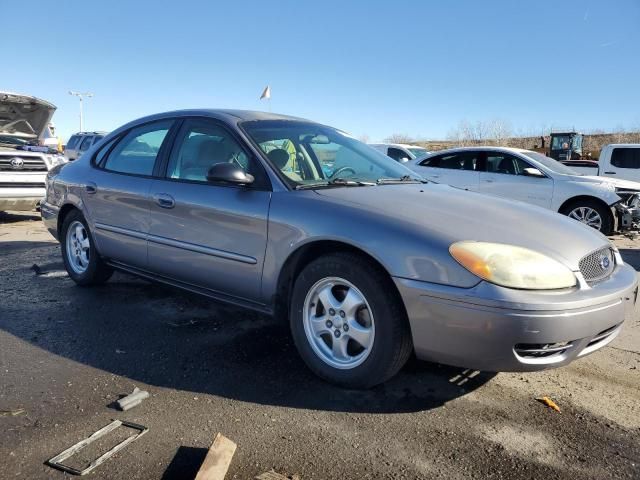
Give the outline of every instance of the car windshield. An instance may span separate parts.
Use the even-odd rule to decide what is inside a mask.
[[[429,153],[427,149],[422,148],[411,147],[407,149],[416,157],[414,158],[421,158],[425,156]]]
[[[559,162],[540,153],[531,151],[522,151],[523,154],[541,164],[545,167],[553,172],[560,174],[567,175],[582,175],[582,174]]]
[[[398,181],[423,181],[418,175],[382,153],[342,132],[333,128],[303,121],[276,120],[245,121],[240,125],[263,152],[273,166],[280,171],[290,184],[297,188],[331,186],[368,185]]]

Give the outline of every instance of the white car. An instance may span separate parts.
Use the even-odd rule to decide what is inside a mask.
[[[368,144],[375,149],[401,163],[422,158],[430,153],[428,150],[420,146],[404,144],[380,143]]]
[[[424,158],[408,162],[406,166],[430,180],[469,190],[531,203],[566,215],[599,230],[605,234],[611,234],[614,230],[631,227],[636,216],[636,207],[639,203],[640,183],[610,178],[582,175],[568,167],[540,153],[521,149],[498,147],[463,147],[434,152]]]
[[[37,207],[45,194],[45,185],[47,172],[56,166],[65,163],[65,158],[54,150],[38,145],[47,127],[56,107],[48,102],[34,97],[6,92],[0,92],[0,210],[30,211]]]

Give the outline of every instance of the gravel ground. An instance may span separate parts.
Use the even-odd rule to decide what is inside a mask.
[[[222,432],[239,445],[226,478],[248,479],[269,470],[304,479],[373,478],[414,479],[521,478],[640,479],[640,315],[636,315],[613,344],[562,369],[530,374],[485,374],[412,360],[394,380],[366,392],[337,389],[315,378],[300,361],[285,326],[274,320],[118,273],[101,288],[77,288],[64,272],[57,243],[46,232],[37,217],[0,213],[0,411],[25,409],[15,416],[0,412],[0,478],[61,478],[65,476],[42,462],[117,418],[149,426],[149,432],[94,471],[92,478],[141,478],[188,479],[194,476],[216,432]],[[125,413],[113,409],[113,402],[137,386],[152,394],[143,404]],[[640,241],[621,237],[613,238],[628,262],[640,270]],[[560,414],[534,400],[546,394],[563,410]]]

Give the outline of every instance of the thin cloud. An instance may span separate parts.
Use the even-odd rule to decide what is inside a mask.
[[[587,7],[587,9],[584,14],[583,17],[583,21],[586,22],[588,20],[590,11]]]
[[[611,42],[607,42],[600,44],[600,47],[603,48],[609,47],[616,44],[618,42],[616,41],[609,41]]]

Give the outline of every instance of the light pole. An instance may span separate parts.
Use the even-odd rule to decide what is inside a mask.
[[[83,123],[83,97],[87,97],[88,98],[93,97],[93,93],[85,92],[81,92],[69,91],[68,93],[73,96],[77,96],[79,100],[79,106],[80,128],[80,132],[84,132]]]

